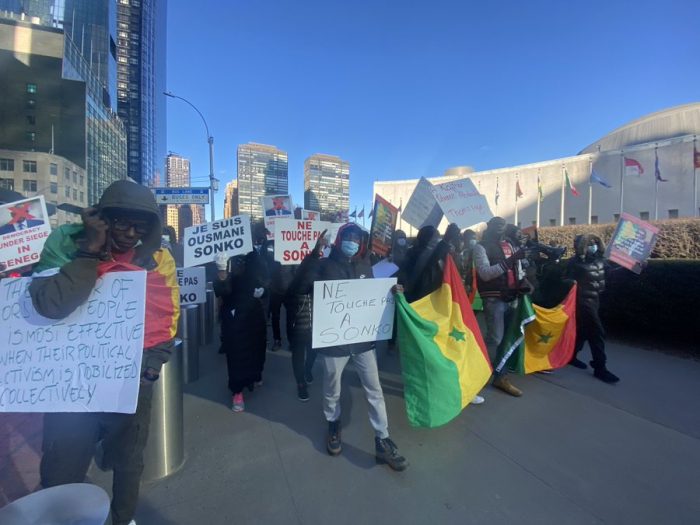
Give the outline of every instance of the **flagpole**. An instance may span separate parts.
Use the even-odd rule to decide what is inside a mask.
[[[542,198],[541,189],[540,168],[538,168],[538,172],[537,179],[538,183],[537,194],[536,219],[536,227],[539,228],[540,226],[540,207]]]
[[[565,199],[565,174],[564,170],[565,170],[564,166],[562,163],[561,182],[561,192],[560,215],[560,226],[564,226],[564,221]]]
[[[592,215],[592,182],[591,178],[592,174],[592,157],[589,157],[589,190],[588,213],[588,224],[591,225]]]
[[[515,203],[515,207],[514,222],[515,226],[518,226],[518,213],[519,205],[518,188],[519,180],[516,173],[516,182]]]
[[[697,217],[699,213],[697,197],[697,182],[698,182],[697,178],[696,155],[696,137],[694,134],[693,145],[693,199],[694,211],[693,216]]]
[[[657,174],[658,158],[658,142],[655,145],[655,170],[654,177],[655,181],[654,198],[654,210],[655,208],[654,217],[654,221],[658,220],[658,188],[659,178]]]
[[[624,150],[621,150],[621,157],[620,164],[621,162],[620,169],[621,169],[620,176],[620,200],[619,213],[621,218],[623,211],[624,186],[625,167],[624,164]]]

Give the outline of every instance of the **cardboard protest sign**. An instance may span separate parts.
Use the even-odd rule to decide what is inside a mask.
[[[292,201],[291,195],[267,195],[260,198],[264,212],[264,223],[267,230],[267,240],[274,240],[275,232],[275,221],[279,218],[294,218],[294,207]]]
[[[180,305],[201,304],[206,302],[206,271],[204,267],[199,266],[188,268],[177,268],[177,277],[179,289]]]
[[[33,264],[38,261],[46,239],[52,231],[48,218],[44,197],[39,196],[28,199],[21,200],[6,204],[0,206],[0,261],[9,270],[18,268]]]
[[[443,213],[433,194],[432,185],[426,178],[422,177],[413,192],[402,214],[402,220],[414,227],[419,229],[424,226],[429,225],[437,227],[441,221]]]
[[[432,190],[436,201],[447,219],[451,223],[456,223],[460,229],[468,228],[491,219],[493,215],[489,207],[485,196],[479,193],[473,182],[469,178],[433,185]]]
[[[394,275],[398,272],[399,268],[396,264],[392,262],[387,259],[383,259],[372,266],[373,274],[375,278],[390,277]]]
[[[659,230],[658,228],[636,217],[623,212],[619,220],[610,242],[606,248],[605,257],[611,261],[638,274],[642,272],[642,265],[650,255],[656,242]]]
[[[135,413],[139,388],[144,335],[146,271],[108,273],[99,279],[87,300],[66,318],[58,320],[44,318],[34,310],[28,290],[31,278],[3,279],[0,283],[0,331],[3,335],[3,343],[0,347],[0,412],[106,412]]]
[[[380,196],[376,194],[372,217],[372,222],[370,230],[370,250],[377,255],[381,257],[386,257],[391,252],[392,246],[393,236],[396,225],[398,213],[398,209]]]
[[[275,228],[274,259],[284,265],[300,264],[307,254],[311,252],[321,234],[325,230],[330,230],[331,223],[320,221],[303,220],[279,218],[275,222]]]
[[[321,220],[321,216],[319,211],[303,209],[301,209],[301,219],[306,220]]]
[[[237,255],[244,255],[253,250],[249,215],[240,215],[220,220],[185,228],[184,241],[184,267],[190,267],[214,261],[217,255],[221,253],[225,254],[229,257]]]
[[[312,348],[318,348],[372,341],[386,340],[391,338],[395,310],[394,299],[391,289],[396,283],[395,277],[386,279],[365,279],[318,281],[314,283],[312,341]]]

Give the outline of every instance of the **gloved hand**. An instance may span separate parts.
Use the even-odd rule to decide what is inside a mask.
[[[512,268],[518,260],[521,260],[525,258],[527,253],[524,248],[520,248],[504,261],[507,267]]]
[[[261,288],[255,288],[254,290],[254,294],[253,294],[255,298],[261,298],[264,293],[264,288],[260,287]]]
[[[225,254],[221,253],[217,255],[216,254],[215,261],[218,271],[225,271],[227,270],[227,266],[228,258]]]

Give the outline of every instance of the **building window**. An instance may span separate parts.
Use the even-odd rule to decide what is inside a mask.
[[[23,191],[28,192],[36,192],[37,190],[37,182],[36,180],[32,180],[26,179],[28,180],[23,180]]]
[[[614,221],[619,221],[620,215],[621,214],[615,213],[614,216]]]
[[[68,168],[64,168],[64,177],[66,180],[70,180],[70,169]]]
[[[27,141],[31,142],[35,142],[36,140],[36,133],[34,132],[28,131],[26,132],[25,133],[25,137]]]
[[[596,215],[592,215],[591,218],[591,224],[598,224],[598,216]]]
[[[556,226],[556,219],[551,219],[549,220],[550,226]]]
[[[78,199],[77,190],[75,189],[73,189],[73,199],[76,200]]]
[[[37,161],[23,160],[23,172],[26,173],[37,173]]]
[[[36,125],[36,117],[33,115],[26,115],[27,124],[32,126]]]
[[[669,209],[668,211],[668,215],[669,219],[676,219],[679,217],[678,210],[679,209]]]
[[[58,167],[56,163],[50,163],[50,175],[55,176],[56,176],[58,171]]]
[[[576,218],[574,217],[569,217],[568,222],[569,225],[575,225],[576,223]]]
[[[70,198],[70,187],[66,186],[65,189],[64,193],[66,198]]]
[[[81,174],[79,177],[79,182],[82,187],[84,184],[84,175]]]
[[[73,171],[72,174],[73,183],[76,184],[77,184],[78,181],[77,176],[77,172],[75,171]]]
[[[50,185],[50,192],[53,194],[57,194],[58,192],[58,186],[56,182],[51,182]]]
[[[649,220],[649,212],[645,211],[641,211],[643,212],[640,212],[640,219],[645,220]]]
[[[27,83],[26,86],[26,92],[32,94],[38,93],[37,92],[37,85],[33,83]]]
[[[14,179],[10,178],[0,178],[0,189],[4,189],[14,191]]]
[[[84,192],[81,191],[80,194],[80,202],[83,203],[84,201]]]
[[[14,159],[12,159],[0,158],[0,171],[14,171]]]

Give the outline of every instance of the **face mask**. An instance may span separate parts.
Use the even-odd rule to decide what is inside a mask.
[[[470,239],[468,244],[470,248],[473,248],[477,243],[476,239]]]
[[[397,239],[397,245],[402,247],[406,245],[406,239],[402,238],[398,238],[400,239]]]
[[[345,240],[341,242],[341,250],[343,254],[347,257],[353,257],[357,253],[359,249],[359,245],[357,242]]]
[[[598,250],[598,246],[596,245],[591,245],[587,247],[587,253],[591,255],[594,255]]]

